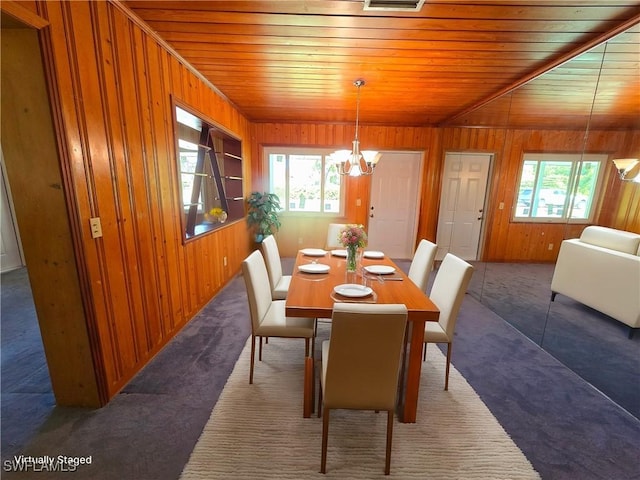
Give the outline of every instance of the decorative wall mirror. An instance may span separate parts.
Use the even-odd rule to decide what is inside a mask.
[[[189,107],[178,102],[174,102],[174,126],[180,187],[181,207],[183,211],[183,229],[186,240],[215,230],[230,222],[244,218],[243,171],[241,141],[226,132],[204,116]]]
[[[620,191],[622,187],[611,162],[613,158],[638,157],[630,140],[640,129],[638,97],[630,93],[639,91],[640,67],[637,61],[638,29],[633,27],[460,119],[456,120],[456,125],[504,126],[511,135],[499,155],[502,159],[520,157],[521,165],[511,189],[512,197],[499,192],[497,201],[513,198],[513,202],[505,201],[501,208],[509,209],[509,228],[523,230],[544,250],[558,249],[563,239],[576,238],[587,224],[610,225],[621,198]],[[555,263],[477,262],[470,294],[559,361],[636,417],[640,417],[640,391],[637,387],[637,370],[621,366],[637,365],[639,338],[627,338],[628,326],[560,294],[552,303],[550,289]],[[543,197],[552,186],[558,199],[548,203]],[[535,111],[530,106],[529,98],[537,98]],[[545,166],[549,175],[542,175]]]

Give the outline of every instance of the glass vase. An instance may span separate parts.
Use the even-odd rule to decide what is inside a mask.
[[[346,248],[347,252],[347,272],[356,272],[357,268],[357,256],[358,250],[357,246],[349,246]]]

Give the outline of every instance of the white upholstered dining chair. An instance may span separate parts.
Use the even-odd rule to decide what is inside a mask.
[[[429,296],[439,309],[440,313],[439,322],[426,322],[424,334],[424,343],[423,360],[426,360],[426,349],[428,343],[447,343],[447,352],[444,390],[448,390],[448,383],[454,332],[459,311],[473,273],[473,267],[465,261],[447,252],[438,270],[432,287]]]
[[[259,340],[259,360],[262,361],[262,337],[301,338],[305,340],[305,357],[314,357],[315,319],[311,318],[285,317],[285,300],[272,300],[267,271],[262,254],[256,250],[247,257],[242,263],[242,271],[247,291],[251,323],[251,353],[249,383],[253,383],[253,376],[255,352],[255,344],[256,336]],[[311,355],[309,351],[311,345]]]
[[[348,225],[346,224],[330,223],[328,227],[326,240],[325,247],[327,250],[343,248],[339,241],[339,235],[341,231]]]
[[[396,405],[401,355],[404,345],[404,338],[407,321],[407,308],[401,304],[381,304],[335,303],[333,310],[330,339],[322,344],[322,363],[320,371],[320,382],[318,416],[323,415],[321,473],[326,473],[326,465],[330,412],[334,409],[346,409],[387,411],[387,428],[385,474],[389,474],[393,431],[393,418]]]
[[[425,239],[422,239],[419,244],[415,252],[409,269],[408,276],[423,292],[426,292],[430,273],[432,271],[438,245]]]
[[[286,299],[291,279],[291,275],[283,275],[281,259],[276,241],[274,235],[269,235],[264,238],[261,245],[262,254],[263,254],[269,278],[269,282],[271,290],[271,295],[273,300],[281,300]]]

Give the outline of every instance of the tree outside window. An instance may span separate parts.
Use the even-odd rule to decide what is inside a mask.
[[[544,221],[548,222],[589,221],[593,218],[595,202],[598,194],[603,171],[602,164],[608,159],[606,155],[589,154],[585,155],[575,154],[541,154],[525,153],[514,208],[514,221]]]
[[[269,165],[270,191],[278,195],[281,200],[283,210],[287,212],[325,214],[337,215],[343,213],[342,198],[342,182],[336,166],[330,157],[331,151],[315,149],[297,149],[270,147],[266,153]]]

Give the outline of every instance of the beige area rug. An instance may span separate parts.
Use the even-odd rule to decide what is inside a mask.
[[[304,340],[270,338],[264,349],[262,362],[256,361],[253,386],[248,383],[250,347],[247,343],[181,475],[182,480],[203,479],[362,479],[388,478],[405,479],[536,479],[540,477],[464,378],[452,367],[448,392],[443,391],[445,358],[435,345],[429,345],[427,360],[423,365],[418,420],[416,424],[402,424],[395,420],[390,476],[384,476],[386,413],[335,410],[331,415],[326,476],[320,473],[321,438],[322,420],[314,414],[308,419],[302,418]],[[327,336],[328,326],[320,323],[318,343]]]

